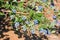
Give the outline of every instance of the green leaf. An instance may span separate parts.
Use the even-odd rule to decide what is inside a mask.
[[[0,15],[4,15],[4,13],[0,12]]]
[[[18,5],[18,7],[23,7],[23,2],[20,2]]]
[[[9,9],[10,5],[9,4],[5,4],[4,8],[5,7],[7,9]]]

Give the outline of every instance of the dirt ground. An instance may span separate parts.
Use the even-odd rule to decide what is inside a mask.
[[[15,33],[14,35],[14,31],[10,31],[6,33],[3,34],[8,35],[10,36],[5,36],[4,38],[0,39],[1,40],[3,40],[7,38],[10,38],[10,40],[24,40],[25,38],[24,37],[20,38],[18,38],[18,37]],[[60,40],[60,33],[58,36],[53,34],[49,35],[48,36],[48,40]]]

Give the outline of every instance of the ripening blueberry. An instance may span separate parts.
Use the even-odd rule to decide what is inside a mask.
[[[38,31],[43,32],[44,29],[42,28]]]
[[[16,10],[14,9],[11,10],[13,11],[11,12],[16,13]]]
[[[30,24],[27,26],[31,26],[30,27],[34,25],[34,24],[35,23],[30,21]]]
[[[41,30],[38,32],[43,33],[44,33],[44,30]]]
[[[55,9],[54,4],[52,4],[49,6],[53,9]]]
[[[47,35],[47,31],[44,29],[42,29],[41,28],[40,33],[44,33],[42,34]]]
[[[51,2],[51,5],[54,6],[54,4],[55,3]]]
[[[57,21],[58,26],[60,26],[60,21]]]
[[[53,19],[56,19],[56,15],[53,15]]]
[[[43,6],[38,6],[38,10],[41,11],[43,10]]]
[[[47,33],[47,31],[45,29],[44,32],[45,36]]]
[[[16,16],[12,15],[10,17],[11,20],[15,18],[14,17]]]
[[[51,8],[54,8],[54,6],[50,5]]]
[[[26,31],[27,29],[25,25],[24,25],[20,27],[24,28],[23,29],[23,31]]]
[[[48,35],[51,34],[50,30],[46,29],[48,30],[46,30]]]
[[[35,30],[33,28],[31,31],[32,34],[35,34]]]
[[[34,20],[34,23],[35,25],[38,24],[38,20]]]
[[[26,16],[24,16],[23,15],[22,20],[26,20]]]
[[[17,28],[18,28],[19,24],[20,26],[19,22],[15,22],[15,23],[14,27]]]
[[[30,24],[30,22],[29,21],[25,21],[26,24]]]

